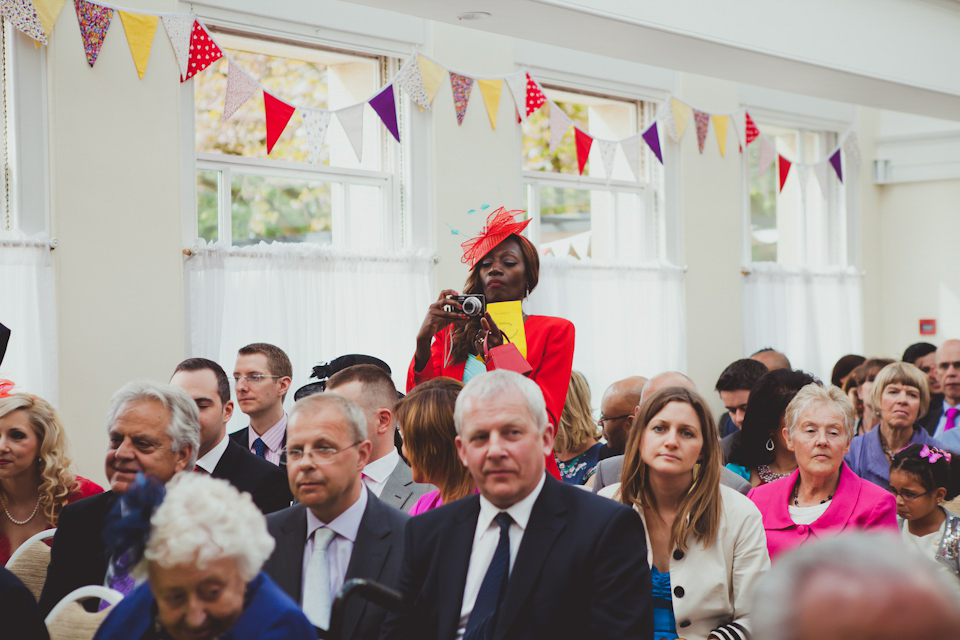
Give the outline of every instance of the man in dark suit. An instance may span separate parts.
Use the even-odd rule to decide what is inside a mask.
[[[902,357],[902,362],[907,362],[914,365],[927,375],[930,393],[929,407],[926,414],[918,418],[917,422],[932,436],[936,431],[944,412],[944,397],[938,376],[938,372],[936,364],[937,352],[936,346],[927,342],[920,342],[909,345],[905,350]]]
[[[563,637],[600,639],[651,638],[653,631],[650,575],[642,520],[634,510],[545,476],[545,455],[553,450],[554,428],[548,422],[543,396],[536,384],[516,373],[498,370],[474,376],[458,396],[455,414],[458,452],[481,493],[414,517],[407,523],[400,587],[404,600],[401,610],[388,615],[382,638],[387,640],[510,639],[536,640]]]
[[[250,419],[250,426],[230,434],[231,439],[258,456],[276,465],[285,466],[286,429],[287,417],[283,407],[284,398],[292,383],[292,366],[286,353],[278,347],[267,343],[253,343],[242,347],[239,351],[233,375],[238,408]]]
[[[234,406],[230,396],[229,379],[220,364],[204,358],[191,358],[179,363],[169,383],[186,391],[194,400],[198,408],[201,431],[201,438],[197,468],[217,478],[225,479],[241,491],[249,493],[257,507],[265,514],[285,508],[290,505],[292,499],[284,470],[253,454],[226,436],[226,425],[232,415]]]
[[[287,469],[290,487],[299,504],[268,516],[268,529],[278,544],[263,569],[292,599],[301,604],[305,614],[319,630],[327,629],[333,597],[346,580],[363,577],[391,587],[397,586],[404,527],[409,516],[385,504],[363,485],[360,474],[370,455],[371,445],[366,436],[366,421],[360,408],[344,397],[327,392],[305,397],[298,401],[291,412],[287,429],[288,455]],[[378,638],[386,611],[372,603],[355,598],[347,602],[343,620],[342,637],[366,640]]]
[[[196,406],[190,396],[179,388],[149,381],[136,381],[127,384],[113,395],[107,420],[109,441],[104,468],[111,490],[65,506],[60,513],[49,566],[39,605],[44,617],[65,596],[75,589],[87,585],[107,585],[129,594],[135,583],[117,558],[110,557],[103,539],[103,530],[117,501],[135,482],[139,472],[167,483],[177,472],[193,470],[199,448],[200,432]]]

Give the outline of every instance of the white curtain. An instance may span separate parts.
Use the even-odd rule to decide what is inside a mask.
[[[50,239],[45,233],[30,236],[17,232],[0,232],[0,322],[10,328],[12,333],[6,356],[0,364],[0,378],[8,378],[17,384],[16,390],[36,394],[56,406],[58,401],[57,374],[57,347],[56,316]]]
[[[190,356],[214,359],[231,375],[239,348],[251,342],[267,342],[281,347],[291,359],[294,373],[292,391],[307,383],[313,365],[351,352],[376,356],[390,365],[397,388],[404,389],[407,367],[415,349],[415,337],[429,304],[436,298],[432,288],[433,253],[421,250],[390,255],[346,252],[319,245],[271,243],[248,247],[232,247],[218,242],[194,247],[192,256],[185,257],[185,270]],[[238,410],[228,429],[232,431],[247,425],[246,418]],[[286,407],[293,405],[293,392],[286,398]]]
[[[853,268],[811,270],[807,269],[789,269],[773,263],[753,263],[743,281],[743,338],[745,353],[750,354],[764,347],[772,347],[786,354],[793,367],[813,373],[825,382],[829,382],[833,365],[843,354],[863,354],[862,276]]]
[[[541,260],[540,281],[524,307],[527,312],[568,318],[576,327],[574,368],[584,374],[590,383],[594,408],[599,407],[601,394],[611,382],[633,375],[651,376],[666,370],[683,370],[686,366],[685,319],[682,268],[661,264],[637,266],[613,265],[545,255]]]

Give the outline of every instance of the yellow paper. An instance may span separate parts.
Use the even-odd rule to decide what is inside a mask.
[[[49,41],[52,31],[56,21],[66,1],[67,0],[34,0],[33,3],[38,15],[38,18]]]
[[[725,156],[725,150],[727,134],[727,129],[729,121],[729,115],[712,115],[711,118],[712,118],[718,142],[719,150],[722,157]]]
[[[673,111],[678,141],[682,138],[688,120],[691,114],[691,108],[685,104],[676,99],[671,99],[671,106]]]
[[[118,10],[139,77],[142,79],[144,76],[159,18],[158,16],[131,13]]]
[[[495,302],[487,304],[487,309],[499,329],[506,334],[510,342],[516,345],[521,354],[526,358],[527,352],[521,301],[516,301]]]
[[[496,130],[496,122],[503,81],[500,77],[490,79],[478,79],[477,82],[479,86],[492,128]]]
[[[429,101],[432,102],[446,75],[446,69],[429,59],[423,56],[418,56],[418,65],[421,72],[422,79]]]

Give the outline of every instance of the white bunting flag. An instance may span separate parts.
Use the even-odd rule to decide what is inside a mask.
[[[829,163],[827,159],[824,159],[812,166],[812,170],[818,181],[821,191],[825,196],[827,193],[829,176],[828,171]]]
[[[226,121],[260,88],[258,82],[250,76],[232,60],[228,57],[228,69],[225,102],[221,121]]]
[[[616,150],[617,142],[608,140],[596,139],[595,142],[598,146],[605,171],[607,183],[611,182],[614,161]]]
[[[358,161],[362,161],[363,129],[363,108],[367,103],[360,103],[350,107],[339,110],[335,112],[356,154]]]
[[[860,148],[856,132],[851,131],[846,137],[843,143],[842,149],[846,157],[846,162],[849,167],[859,167],[861,161]]]
[[[305,129],[309,150],[308,161],[316,165],[320,159],[326,134],[332,117],[332,112],[328,111],[302,108],[300,109],[301,115]]]
[[[168,15],[162,17],[163,23],[169,39],[174,50],[179,67],[181,77],[186,77],[190,54],[189,50],[190,40],[193,28],[194,17],[189,15]]]
[[[521,120],[526,120],[526,89],[527,85],[526,74],[524,71],[520,71],[506,77],[505,79],[513,96],[517,112]]]
[[[396,84],[422,109],[429,109],[431,105],[429,97],[425,88],[422,75],[415,56],[409,59],[398,74]]]
[[[640,164],[641,138],[640,133],[621,141],[620,144],[630,168],[636,180],[640,181]]]

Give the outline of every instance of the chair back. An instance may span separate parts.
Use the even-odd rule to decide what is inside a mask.
[[[50,560],[50,549],[45,540],[52,538],[57,529],[49,529],[40,532],[29,538],[15,551],[6,564],[6,568],[16,575],[29,589],[38,601],[46,578],[47,570]]]
[[[95,612],[87,612],[79,602],[87,598],[97,598],[109,602],[111,606],[122,600],[123,594],[103,586],[97,585],[90,585],[78,588],[63,598],[51,611],[45,619],[45,623],[51,640],[92,640],[101,624],[109,612],[111,607]]]

